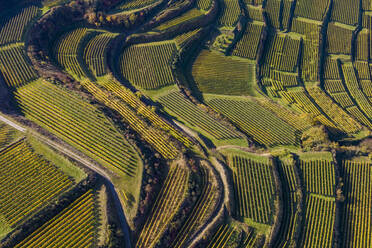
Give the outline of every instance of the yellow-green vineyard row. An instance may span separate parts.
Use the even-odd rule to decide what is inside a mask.
[[[264,23],[260,22],[254,22],[250,23],[247,23],[247,26],[242,38],[239,41],[233,51],[232,55],[233,55],[250,59],[256,59],[256,55],[258,51],[258,48],[260,41],[262,30],[263,32]]]
[[[25,116],[53,133],[82,151],[104,163],[104,165],[115,171],[120,171],[132,177],[136,170],[138,158],[133,148],[127,143],[125,139],[99,110],[74,94],[50,83],[43,81],[38,81],[20,88],[16,93],[16,97]]]
[[[63,68],[79,77],[83,77],[85,74],[84,70],[79,62],[78,57],[78,51],[81,40],[87,35],[87,28],[79,28],[72,31],[68,32],[60,38],[57,44],[56,44],[54,53],[56,58],[58,62]]]
[[[172,59],[176,52],[176,47],[174,42],[162,42],[158,43],[151,43],[131,46],[125,49],[120,60],[120,69],[123,76],[136,86],[138,86],[144,89],[154,89],[171,84],[175,83],[175,79],[172,72],[171,65]]]
[[[346,160],[342,164],[342,168],[344,172],[345,192],[346,201],[345,202],[345,207],[343,213],[343,221],[342,226],[344,233],[342,242],[342,247],[352,247],[359,248],[372,246],[372,216],[371,212],[372,206],[372,163],[365,161],[358,162],[354,161]]]
[[[125,1],[121,6],[120,4],[119,8],[125,10],[130,9],[134,9],[143,7],[154,3],[160,0],[127,0],[129,1]]]
[[[239,134],[221,124],[195,105],[190,101],[185,98],[181,93],[177,92],[172,92],[168,94],[159,98],[159,102],[167,108],[179,116],[180,116],[193,126],[199,127],[212,136],[217,139],[223,139],[242,138]]]
[[[304,160],[300,160],[300,168],[302,172],[304,179],[304,187],[306,192],[311,193],[319,194],[329,196],[333,196],[335,193],[335,179],[334,164],[332,161],[322,160],[310,160],[306,161]]]
[[[116,81],[112,80],[108,80],[103,83],[101,83],[104,87],[115,95],[123,100],[130,106],[137,111],[138,114],[144,117],[149,121],[155,126],[167,132],[174,137],[183,143],[186,147],[190,147],[192,145],[192,141],[179,131],[177,130],[164,120],[158,115],[153,111],[148,108],[133,92],[120,84]]]
[[[183,168],[179,165],[172,166],[161,190],[158,196],[151,212],[141,232],[135,248],[150,248],[154,247],[178,210],[182,203],[184,199],[188,186],[189,171],[185,168]]]
[[[56,200],[56,198],[73,185],[75,182],[56,167],[45,160],[34,152],[23,139],[11,145],[0,152],[0,193],[2,196],[0,199],[0,215],[5,218],[5,222],[10,226],[14,226],[19,222],[23,221],[37,210],[43,208],[52,200]]]
[[[138,117],[134,111],[121,101],[116,100],[111,98],[109,94],[98,87],[94,83],[88,82],[84,82],[83,85],[97,100],[103,103],[107,106],[116,111],[121,115],[126,123],[130,124],[131,128],[141,135],[141,137],[154,147],[155,149],[167,159],[174,159],[178,154],[176,146],[170,140],[155,129],[153,129],[146,124],[145,121]]]
[[[60,247],[81,248],[92,247],[94,244],[95,238],[97,231],[98,220],[95,214],[95,209],[94,196],[92,190],[90,190],[81,196],[56,216],[47,222],[25,239],[15,246],[15,248],[27,247],[28,248],[33,247],[37,248],[44,247]]]
[[[275,188],[272,168],[272,164],[259,162],[249,158],[237,155],[230,155],[228,158],[228,162],[233,174],[234,190],[235,196],[237,203],[237,215],[242,217],[249,218],[256,222],[266,224],[272,224],[272,218],[275,195]]]
[[[237,22],[240,16],[241,11],[240,7],[239,2],[238,0],[223,0],[223,4],[222,5],[223,7],[221,15],[219,19],[219,24],[225,26],[234,26]]]
[[[24,31],[25,27],[28,25],[31,20],[38,16],[39,12],[39,10],[37,6],[31,6],[27,7],[20,10],[17,14],[6,20],[7,19],[0,20],[0,45],[6,44],[12,42],[17,42],[21,41]]]
[[[227,224],[222,224],[217,231],[213,236],[207,248],[219,248],[228,247],[228,244],[231,237],[234,233],[236,231],[234,227],[232,227]]]
[[[301,0],[297,1],[295,10],[294,15],[315,20],[322,21],[325,16],[327,9],[328,6],[329,8],[330,1],[328,0]]]
[[[104,33],[98,35],[91,39],[87,45],[84,50],[84,59],[89,68],[93,73],[93,74],[97,76],[101,76],[107,73],[107,67],[106,54],[109,42],[115,37],[115,34],[108,33]]]
[[[175,18],[165,22],[161,24],[155,28],[156,30],[163,31],[175,26],[189,21],[203,15],[203,12],[198,9],[194,8],[190,10],[179,16]]]
[[[252,91],[252,85],[255,84],[256,77],[255,76],[255,64],[251,61],[250,61],[236,57],[226,56],[218,52],[214,51],[203,50],[198,56],[192,67],[192,74],[197,85],[202,93],[209,93],[231,95],[249,95]]]
[[[216,186],[211,184],[209,173],[208,171],[203,170],[203,190],[192,211],[186,221],[183,225],[181,229],[178,233],[171,247],[180,248],[184,247],[189,239],[201,224],[206,222],[206,218],[213,212],[214,205],[212,204],[216,201],[216,196],[215,192],[217,192]]]
[[[241,100],[236,100],[220,99],[216,98],[208,101],[208,105],[228,118],[243,131],[250,136],[257,142],[266,146],[281,145],[297,145],[299,141],[298,130],[288,124],[281,119],[277,117],[271,112],[265,109],[258,104],[253,102]]]
[[[5,81],[9,87],[16,87],[21,86],[32,80],[36,79],[38,76],[36,72],[30,64],[23,50],[25,46],[17,44],[13,44],[1,47],[0,48],[0,71],[4,77]]]

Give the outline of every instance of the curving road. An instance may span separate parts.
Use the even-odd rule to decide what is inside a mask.
[[[109,175],[105,171],[88,160],[84,158],[67,148],[55,142],[35,131],[30,129],[25,128],[21,126],[12,120],[5,116],[0,114],[0,120],[19,131],[23,133],[29,132],[31,134],[36,137],[41,141],[46,144],[52,147],[65,155],[79,162],[90,169],[94,171],[104,178],[108,183],[107,183],[112,194],[115,202],[115,206],[118,211],[119,218],[125,238],[125,248],[132,248],[130,237],[129,227],[126,218],[124,214],[123,208],[119,198],[119,191],[112,183]]]

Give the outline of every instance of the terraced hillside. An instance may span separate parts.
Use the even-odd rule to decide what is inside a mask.
[[[21,247],[91,247],[181,248],[310,247],[372,247],[371,211],[372,119],[372,0],[105,0],[83,1],[50,0],[30,1],[0,1],[0,248]]]

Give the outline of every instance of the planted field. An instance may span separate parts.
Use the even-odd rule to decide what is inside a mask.
[[[103,87],[105,88],[124,101],[131,107],[136,110],[138,114],[144,117],[155,126],[165,131],[181,142],[187,147],[189,147],[192,145],[192,141],[184,135],[184,134],[177,130],[153,111],[147,106],[131,91],[116,81],[112,80],[108,80],[103,83]]]
[[[98,219],[95,212],[95,201],[94,196],[91,190],[88,191],[77,199],[56,216],[47,222],[30,235],[25,239],[15,246],[16,248],[27,247],[69,247],[80,248],[92,247],[95,243]]]
[[[135,175],[138,160],[135,150],[128,144],[123,136],[98,109],[88,103],[72,93],[50,83],[43,81],[38,81],[18,89],[16,97],[25,116],[48,130],[57,136],[96,159],[103,162],[105,166],[115,171],[119,171],[131,177]]]
[[[247,4],[246,7],[248,13],[248,17],[252,20],[258,21],[260,22],[264,22],[263,13],[263,11],[262,6],[256,6]]]
[[[182,47],[189,43],[190,41],[194,40],[195,36],[197,36],[201,31],[201,29],[200,28],[182,34],[175,37],[174,40],[180,48],[181,47]]]
[[[272,1],[267,1],[266,4],[265,9],[267,13],[269,22],[270,24],[271,25],[277,29],[280,29],[281,25],[281,14],[280,16],[281,10],[281,5],[282,1],[280,0],[270,0]]]
[[[142,119],[128,106],[124,102],[116,100],[111,98],[110,93],[99,88],[93,83],[89,82],[85,82],[81,84],[98,100],[108,107],[118,112],[125,122],[129,124],[131,128],[139,134],[146,141],[158,151],[164,158],[169,159],[173,159],[177,157],[178,151],[176,147],[173,142],[167,139],[159,130],[153,129],[147,125],[147,123]]]
[[[197,85],[202,93],[209,93],[231,95],[248,95],[253,93],[252,85],[255,83],[255,63],[235,57],[225,56],[218,52],[203,50],[197,58],[192,67],[192,74]]]
[[[342,164],[344,174],[345,190],[345,198],[346,196],[345,207],[343,213],[343,221],[342,226],[344,233],[341,247],[354,247],[359,248],[372,246],[372,228],[371,230],[372,222],[371,216],[372,202],[372,186],[371,182],[372,178],[372,166],[370,162],[366,161],[356,161],[344,160]]]
[[[135,9],[144,7],[150,5],[159,1],[160,0],[127,0],[129,1],[125,1],[122,5],[119,6],[120,9],[125,10]]]
[[[14,227],[21,222],[28,218],[38,210],[42,209],[49,203],[55,200],[64,192],[72,187],[74,183],[73,179],[66,175],[59,169],[35,153],[31,148],[23,139],[6,148],[0,152],[1,175],[0,184],[0,192],[2,196],[0,199],[0,214],[4,219],[4,223],[10,227]]]
[[[34,70],[24,52],[24,46],[16,44],[12,44],[6,46],[0,47],[0,71],[4,77],[5,81],[9,87],[14,88],[21,86],[31,81],[36,79],[38,76],[35,70]]]
[[[172,166],[160,192],[143,228],[141,232],[138,240],[136,246],[138,248],[151,248],[155,246],[163,233],[166,229],[174,216],[176,214],[184,199],[187,191],[188,185],[189,171],[185,168],[183,168],[179,165]]]
[[[318,104],[328,117],[330,117],[335,124],[343,131],[347,133],[355,133],[361,129],[361,125],[351,118],[348,113],[347,113],[340,107],[333,102],[332,99],[327,96],[320,88],[316,87],[306,87],[310,95],[314,100]]]
[[[219,20],[219,24],[223,26],[234,26],[237,22],[240,16],[241,12],[239,2],[238,0],[223,0],[222,8],[222,12],[220,17]]]
[[[16,136],[20,136],[21,134],[15,129],[9,126],[4,123],[0,122],[0,149],[8,145],[18,137]]]
[[[93,73],[94,75],[98,76],[102,76],[106,74],[107,72],[107,61],[106,54],[108,47],[109,43],[115,36],[115,34],[108,33],[104,33],[98,35],[90,40],[84,50],[84,59],[89,68]]]
[[[333,22],[328,24],[327,35],[327,44],[328,52],[334,54],[351,54],[352,48],[351,44],[352,40],[353,32],[355,31],[355,27]]]
[[[199,10],[199,9],[194,8],[190,10],[179,16],[175,18],[165,22],[155,28],[156,29],[160,31],[163,31],[176,26],[180,24],[185,23],[198,17],[203,15],[204,13],[204,12]]]
[[[368,61],[370,56],[369,51],[369,35],[370,37],[369,30],[367,29],[363,29],[358,33],[356,41],[356,59],[366,61]]]
[[[197,7],[202,10],[207,10],[211,7],[212,1],[213,0],[197,0]]]
[[[172,92],[167,95],[163,96],[159,98],[160,103],[166,107],[192,125],[200,128],[209,134],[213,137],[220,140],[226,139],[241,138],[241,136],[237,133],[225,126],[220,123],[198,107],[189,100],[184,97],[181,93],[177,92]]]
[[[283,107],[279,105],[274,103],[273,101],[266,99],[258,99],[258,103],[264,108],[269,110],[281,119],[289,124],[298,130],[302,131],[305,130],[311,126],[303,117],[290,111]]]
[[[298,1],[297,1],[295,10],[294,14],[297,16],[315,20],[322,21],[330,4],[330,0],[300,0]]]
[[[167,42],[149,43],[131,46],[125,49],[121,57],[120,64],[120,69],[123,76],[136,86],[145,89],[155,89],[175,83],[175,79],[171,67],[172,59],[175,55],[176,51],[176,46],[174,42]]]
[[[171,247],[180,248],[184,247],[189,239],[200,226],[201,224],[206,222],[206,220],[210,215],[214,208],[214,203],[216,199],[216,195],[217,190],[216,185],[212,184],[210,181],[209,171],[203,170],[203,182],[202,186],[203,186],[202,192],[193,209],[191,213],[186,220],[181,229],[178,233]]]
[[[79,46],[82,41],[88,32],[86,28],[79,28],[72,31],[68,32],[60,38],[54,49],[55,49],[54,53],[57,61],[63,68],[79,77],[85,77],[85,72],[79,60],[78,55]]]
[[[16,14],[11,16],[11,18],[5,19],[0,20],[0,45],[1,45],[13,42],[17,42],[21,41],[26,27],[33,19],[39,15],[39,10],[37,6],[32,5],[22,9]]]
[[[258,22],[253,22],[251,23],[247,23],[246,29],[242,37],[238,43],[236,45],[232,53],[232,55],[255,60],[257,54],[261,36],[262,30],[263,32],[264,23]]]
[[[345,24],[352,25],[356,25],[358,24],[359,16],[360,5],[361,1],[356,1],[356,2],[348,0],[335,0],[334,2],[333,0],[333,5],[331,15],[331,19]]]
[[[232,154],[228,156],[228,162],[233,174],[234,190],[235,198],[237,202],[237,209],[236,214],[241,217],[248,218],[259,223],[272,225],[273,221],[272,217],[274,210],[275,189],[273,171],[272,165],[268,162],[264,163],[260,161],[256,161],[251,158],[238,155]]]
[[[372,119],[372,104],[364,94],[361,89],[358,82],[353,65],[350,63],[346,63],[342,65],[342,69],[345,80],[345,83],[348,90],[362,111],[371,119]]]
[[[304,182],[304,187],[306,192],[309,193],[319,194],[327,196],[333,196],[335,193],[335,177],[334,164],[332,161],[324,160],[319,160],[313,159],[315,160],[300,160],[300,169],[301,169]]]
[[[305,223],[303,234],[302,238],[301,247],[333,247],[334,224],[335,220],[335,202],[334,198],[328,198],[310,194],[307,198],[306,204]]]
[[[208,245],[207,248],[218,248],[229,247],[229,244],[231,244],[230,239],[236,231],[235,228],[227,224],[223,224],[218,228],[216,232],[213,236],[212,239]]]
[[[243,131],[250,136],[257,142],[266,146],[283,145],[298,145],[298,131],[293,127],[288,124],[281,119],[277,117],[271,112],[265,109],[258,104],[253,102],[242,100],[233,100],[216,98],[208,101],[208,105],[228,118]]]

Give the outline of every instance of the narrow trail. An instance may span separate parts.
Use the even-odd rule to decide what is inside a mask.
[[[17,130],[24,133],[28,133],[32,135],[38,139],[42,142],[52,147],[60,152],[65,155],[80,163],[99,174],[101,176],[106,180],[115,202],[115,206],[118,211],[119,220],[121,224],[124,234],[126,243],[125,244],[125,248],[132,248],[130,237],[129,228],[124,212],[123,207],[118,196],[119,196],[119,191],[111,181],[110,175],[105,171],[88,160],[84,158],[67,148],[57,142],[53,141],[37,132],[31,129],[24,128],[8,118],[3,115],[0,115],[0,120],[11,126]]]

